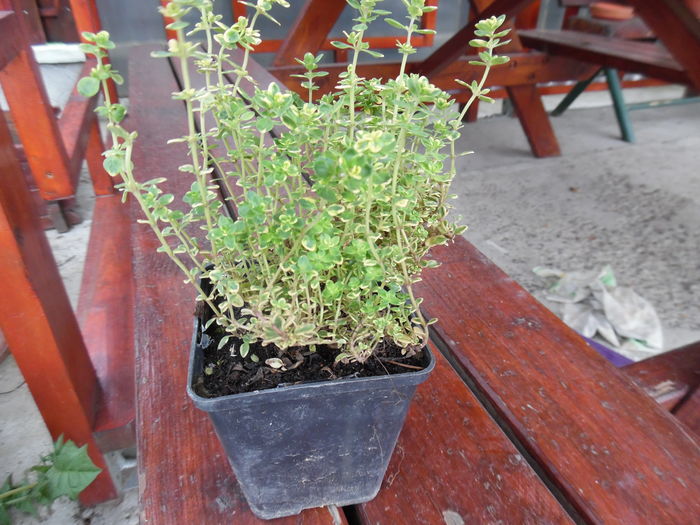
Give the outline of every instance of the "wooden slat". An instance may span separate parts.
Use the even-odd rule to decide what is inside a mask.
[[[674,409],[674,415],[694,433],[697,439],[700,439],[700,388],[696,387],[694,391],[680,404]]]
[[[295,63],[295,58],[302,58],[307,51],[315,55],[321,47],[346,5],[345,0],[307,0],[277,52],[273,61],[273,66],[280,66]]]
[[[419,387],[411,406],[379,494],[374,500],[358,506],[363,523],[375,525],[412,525],[418,523],[478,524],[483,523],[574,523],[507,437],[499,428],[473,394],[442,356],[436,351],[438,362],[429,380]]]
[[[534,155],[538,158],[556,156],[560,155],[560,148],[545,109],[540,95],[535,85],[531,84],[524,84],[517,86],[508,86],[507,92],[522,126],[529,144]]]
[[[0,305],[0,326],[53,439],[62,434],[80,444],[87,444],[91,458],[103,471],[94,482],[81,495],[81,501],[86,504],[92,504],[116,497],[116,491],[102,455],[92,435],[92,425],[98,389],[96,377],[49,245],[25,183],[4,118],[0,112],[0,274],[4,283]]]
[[[135,408],[133,321],[133,286],[131,248],[131,218],[119,195],[99,196],[95,201],[90,235],[81,284],[77,315],[86,346],[100,386],[94,429],[98,434],[98,440],[103,451],[126,448],[135,444],[134,428]]]
[[[494,67],[489,74],[488,86],[514,86],[526,83],[542,83],[587,78],[598,68],[574,60],[560,57],[549,57],[543,53],[532,52],[528,53],[512,53],[510,62],[504,65]],[[477,56],[466,56],[457,60],[430,79],[432,83],[444,90],[462,90],[465,89],[454,81],[458,79],[468,82],[480,79],[483,73],[483,67],[468,64]],[[400,63],[378,63],[374,64],[361,64],[358,68],[358,75],[368,78],[379,78],[386,79],[395,77],[399,71]],[[300,81],[290,75],[303,73],[303,69],[296,66],[287,66],[278,68],[271,68],[270,73],[281,80],[290,89],[302,95],[306,95],[306,90],[300,86]],[[322,94],[330,92],[338,82],[338,75],[348,67],[344,64],[324,64],[320,69],[330,72],[328,76],[315,79],[319,89],[317,93]],[[414,71],[409,68],[409,73]]]
[[[635,0],[631,2],[637,12],[670,52],[676,61],[682,65],[690,82],[696,90],[700,90],[700,21],[683,0],[657,0],[653,2]]]
[[[147,225],[135,224],[132,230],[134,251],[135,306],[137,401],[137,442],[139,458],[139,484],[142,522],[155,524],[228,523],[247,524],[263,522],[253,516],[246,504],[207,416],[194,407],[185,392],[188,354],[191,337],[194,294],[190,286],[183,285],[183,275],[167,257],[156,252],[157,240]],[[135,50],[130,59],[131,126],[140,131],[140,138],[134,150],[134,160],[139,180],[150,179],[161,174],[171,176],[166,190],[179,196],[188,190],[191,182],[188,177],[178,175],[177,166],[186,161],[188,152],[182,144],[165,145],[167,139],[188,133],[182,102],[170,100],[168,95],[178,88],[167,61],[149,59],[150,47],[140,47]],[[278,523],[344,523],[341,512],[324,508],[307,511]],[[133,216],[141,216],[134,208]]]
[[[17,29],[22,33],[29,44],[35,44],[44,43],[46,40],[41,22],[37,5],[34,0],[0,0],[0,10],[14,11],[16,15],[15,21],[18,25]],[[5,34],[0,33],[4,40]]]
[[[688,524],[689,516],[700,516],[700,447],[674,418],[643,393],[629,378],[609,364],[563,323],[460,236],[451,246],[436,248],[432,255],[444,263],[440,269],[424,271],[424,280],[418,287],[418,293],[425,298],[424,306],[429,315],[441,319],[434,327],[437,335],[451,351],[461,370],[471,378],[530,453],[586,520],[592,522]]]
[[[10,11],[0,11],[0,33],[3,37],[0,43],[0,71],[17,55],[20,49],[20,39],[17,26],[16,15]]]
[[[77,188],[80,172],[87,147],[90,127],[96,119],[94,111],[97,101],[97,96],[88,99],[79,94],[75,86],[65,106],[58,124],[63,145],[69,160],[69,171],[71,179],[71,186]],[[90,59],[85,62],[79,78],[87,76],[96,63],[94,59]]]
[[[699,342],[628,365],[622,369],[631,378],[648,394],[653,397],[666,408],[670,410],[689,392],[693,391],[700,383],[700,342]]]
[[[562,30],[528,30],[519,32],[522,41],[526,46],[542,50],[554,55],[560,55],[600,65],[627,71],[640,73],[672,82],[681,83],[689,83],[688,77],[681,67],[667,51],[655,44],[651,43],[609,38],[598,35]]]
[[[38,67],[31,50],[28,46],[24,46],[17,55],[0,73],[0,82],[8,102],[13,120],[37,186],[45,200],[61,199],[74,195],[75,189],[71,176],[69,159],[62,142],[61,135],[42,80]]]
[[[99,196],[111,194],[115,192],[114,185],[114,180],[106,171],[103,166],[105,146],[102,139],[99,122],[95,117],[90,127],[87,146],[85,156],[95,195]]]
[[[69,7],[68,0],[41,0],[40,5],[40,13],[46,36],[48,42],[76,42],[80,40],[73,19],[71,11]],[[45,16],[43,6],[50,4],[50,9],[56,6],[54,10],[55,14],[52,16]]]

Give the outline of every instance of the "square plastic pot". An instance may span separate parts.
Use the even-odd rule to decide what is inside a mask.
[[[425,369],[401,374],[363,378],[351,378],[283,386],[272,389],[213,398],[202,398],[192,390],[193,380],[202,374],[204,352],[198,343],[201,324],[197,320],[191,350],[187,392],[196,406],[208,413],[242,490],[253,512],[260,518],[269,519],[297,514],[304,509],[329,505],[341,506],[366,502],[375,497],[379,490],[416,387],[426,379],[435,366],[435,358],[427,347],[430,362]]]

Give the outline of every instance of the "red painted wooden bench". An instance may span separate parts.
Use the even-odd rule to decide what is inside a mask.
[[[103,148],[93,111],[95,101],[73,94],[59,122],[52,115],[30,49],[22,12],[0,11],[0,75],[20,136],[29,134],[33,140],[23,142],[32,167],[39,166],[45,184],[36,181],[42,192],[55,197],[68,197],[74,190],[80,163],[86,151],[93,154],[89,162],[96,196],[91,237],[77,315],[73,312],[45,235],[38,208],[24,177],[4,115],[0,113],[0,272],[3,284],[3,295],[0,304],[0,326],[48,428],[54,439],[62,434],[78,443],[88,445],[90,456],[104,471],[81,496],[83,503],[92,504],[116,497],[119,493],[107,469],[103,452],[134,445],[134,400],[131,283],[130,231],[126,211],[113,191],[112,180],[102,168],[101,152]]]
[[[661,0],[654,2],[635,0],[630,2],[635,8],[637,13],[658,38],[664,48],[649,42],[632,41],[569,30],[531,30],[520,32],[520,37],[526,46],[545,51],[551,55],[576,59],[580,61],[642,74],[672,82],[681,83],[700,89],[700,22],[682,0]]]
[[[439,317],[432,342],[442,353],[433,377],[419,389],[377,499],[348,509],[313,509],[279,523],[497,523],[688,523],[688,516],[700,515],[700,449],[688,430],[623,373],[613,367],[463,238],[449,246],[436,249],[433,255],[444,265],[427,273],[419,288],[428,314]],[[137,422],[141,516],[144,523],[259,523],[247,507],[206,416],[195,409],[185,394],[186,368],[192,325],[193,293],[184,285],[178,269],[154,250],[158,243],[146,225],[131,223],[135,306]],[[173,176],[187,153],[181,144],[164,145],[169,138],[186,133],[183,104],[168,97],[178,89],[177,70],[164,60],[150,60],[148,47],[135,50],[130,62],[131,126],[141,134],[133,155],[138,177],[172,176],[166,190],[179,196],[190,188],[186,179]],[[263,85],[274,79],[262,67],[250,66],[256,79]],[[132,220],[139,214],[132,206]]]

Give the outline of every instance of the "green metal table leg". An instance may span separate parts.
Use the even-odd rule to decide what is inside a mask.
[[[578,82],[567,94],[564,98],[550,114],[552,116],[561,116],[576,99],[591,83],[598,75],[603,68],[601,68],[588,79]]]
[[[623,140],[631,143],[635,142],[634,132],[630,121],[628,111],[624,101],[621,85],[617,73],[617,69],[605,67],[604,71],[612,99],[615,112],[621,132]]]

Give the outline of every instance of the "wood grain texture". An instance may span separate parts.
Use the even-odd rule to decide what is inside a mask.
[[[305,53],[309,52],[316,55],[347,4],[344,0],[308,0],[301,8],[295,21],[282,43],[273,60],[273,67],[295,63],[295,58],[302,58]]]
[[[71,187],[77,188],[80,172],[87,148],[91,125],[95,122],[97,118],[94,112],[97,102],[97,96],[86,98],[79,94],[76,87],[74,87],[66,103],[58,123],[62,143],[69,160],[69,171],[71,179]],[[79,78],[86,77],[97,62],[93,59],[87,59],[82,69]]]
[[[74,195],[75,189],[71,176],[69,159],[63,144],[57,122],[52,109],[36,62],[30,47],[25,44],[18,54],[0,73],[0,83],[6,96],[12,117],[35,181],[44,199],[49,200],[64,198]]]
[[[46,40],[40,18],[37,3],[33,0],[0,0],[0,10],[14,11],[16,15],[15,21],[18,25],[18,30],[24,35],[23,40],[30,44],[37,44],[44,43]]]
[[[194,293],[190,285],[184,285],[181,272],[165,255],[156,253],[157,241],[147,225],[133,224],[136,339],[137,415],[137,442],[139,458],[139,484],[142,522],[150,524],[178,524],[205,523],[214,525],[234,522],[242,525],[263,522],[251,514],[206,414],[197,410],[188,398],[185,391],[188,355],[193,326]],[[182,144],[165,145],[167,139],[187,133],[184,107],[181,102],[170,100],[170,93],[178,89],[167,61],[150,59],[149,53],[154,48],[142,47],[135,50],[130,59],[132,114],[130,125],[141,132],[133,153],[137,179],[143,180],[169,174],[168,191],[178,196],[189,190],[190,182],[187,176],[178,176],[177,167],[188,159],[186,149]],[[334,509],[323,508],[306,511],[297,516],[279,520],[280,524],[322,524],[344,523],[344,518]],[[132,217],[141,217],[132,202]]]
[[[0,112],[0,273],[3,282],[2,299],[0,303],[0,326],[51,435],[55,440],[61,434],[79,444],[87,444],[90,456],[103,471],[98,477],[81,495],[81,501],[86,504],[92,504],[116,497],[116,491],[102,455],[92,435],[95,404],[98,394],[98,383],[52,253],[22,174],[4,118]]]
[[[675,419],[652,400],[631,380],[604,360],[576,334],[460,236],[451,246],[436,248],[432,255],[443,263],[442,267],[424,272],[424,280],[418,287],[418,293],[426,299],[423,305],[429,315],[440,319],[434,331],[450,350],[461,368],[478,386],[529,452],[587,521],[598,523],[688,523],[689,516],[700,516],[700,448],[690,435]]]
[[[597,35],[564,30],[529,30],[518,32],[524,45],[548,52],[553,55],[565,56],[587,62],[631,72],[636,72],[672,82],[689,84],[689,77],[676,60],[664,49],[652,43],[615,39]]]
[[[47,41],[52,42],[78,42],[80,39],[75,26],[68,0],[40,0],[39,2],[41,15]],[[52,9],[51,16],[45,13],[45,9]]]
[[[94,191],[96,196],[107,195],[115,193],[114,184],[114,180],[106,171],[103,166],[104,159],[103,154],[106,148],[102,139],[99,123],[96,117],[93,120],[88,133],[88,139],[85,156]]]
[[[533,154],[539,158],[557,156],[561,154],[559,144],[537,88],[534,84],[523,84],[518,86],[508,86],[506,89],[525,134]]]
[[[700,341],[692,344],[631,364],[622,369],[631,378],[647,393],[670,410],[688,393],[694,391],[700,384]]]
[[[681,64],[691,84],[696,90],[700,90],[700,21],[683,0],[657,0],[652,2],[636,0],[630,2],[634,7],[636,12],[652,30],[673,56],[676,61]]]
[[[375,499],[358,507],[363,523],[375,525],[402,525],[452,523],[574,523],[508,438],[498,427],[474,395],[436,349],[437,365],[429,379],[418,387],[379,494]]]
[[[638,17],[636,16],[631,19],[622,21],[614,20],[597,19],[581,16],[574,16],[565,19],[562,29],[596,34],[604,36],[633,40],[646,39],[653,39],[655,36],[648,26]]]
[[[94,430],[101,435],[100,444],[103,449],[116,449],[134,446],[133,424],[135,417],[134,353],[133,332],[133,287],[131,245],[131,218],[119,195],[111,195],[96,198],[93,213],[91,231],[81,284],[77,315],[89,356],[101,388],[97,402]]]
[[[674,409],[673,413],[690,431],[694,433],[697,439],[700,439],[700,388],[696,387],[694,391],[691,392],[689,396]]]
[[[0,41],[0,71],[19,53],[21,40],[20,38],[17,26],[16,15],[11,11],[0,11],[0,35],[3,35],[2,41]]]

